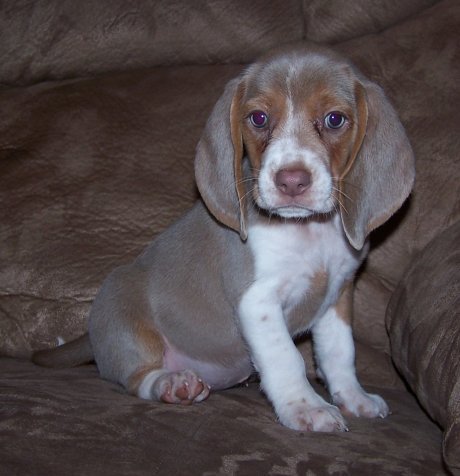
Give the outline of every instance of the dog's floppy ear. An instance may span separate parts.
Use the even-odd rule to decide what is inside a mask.
[[[246,220],[243,199],[244,195],[243,172],[243,145],[240,113],[240,104],[242,93],[242,79],[236,78],[228,83],[222,95],[217,102],[206,124],[204,131],[198,144],[195,160],[195,174],[197,185],[203,200],[209,210],[218,221],[240,233],[242,240],[247,239]]]
[[[358,130],[355,150],[349,166],[340,181],[340,192],[345,203],[341,215],[344,229],[350,243],[356,249],[361,249],[369,233],[382,224],[400,207],[411,191],[414,182],[415,170],[413,153],[408,139],[396,113],[379,86],[366,80],[357,83],[358,117]]]

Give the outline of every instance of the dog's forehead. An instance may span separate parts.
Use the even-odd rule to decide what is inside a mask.
[[[348,101],[352,101],[354,97],[354,88],[356,81],[356,77],[352,68],[349,63],[337,57],[318,53],[299,53],[295,54],[283,54],[271,57],[254,64],[246,73],[246,93],[248,98],[270,95],[275,91],[291,98],[302,100],[312,95],[317,95],[319,91],[326,91]]]

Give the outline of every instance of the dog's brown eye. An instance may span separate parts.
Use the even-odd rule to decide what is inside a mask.
[[[338,129],[342,127],[345,123],[346,119],[344,115],[338,112],[331,112],[325,117],[324,122],[325,126],[331,129]]]
[[[266,126],[268,122],[268,117],[266,113],[262,111],[255,111],[251,113],[249,117],[252,125],[257,128],[262,128]]]

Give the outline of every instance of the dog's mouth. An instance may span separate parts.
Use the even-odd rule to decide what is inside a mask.
[[[275,215],[287,219],[304,219],[314,216],[327,215],[336,210],[336,201],[332,193],[325,196],[317,197],[307,196],[293,198],[277,193],[275,189],[270,190],[269,193],[265,193],[257,187],[255,187],[253,196],[256,206],[272,217]]]
[[[246,180],[246,195],[242,198],[252,202],[256,209],[270,217],[279,217],[285,219],[300,220],[314,217],[329,216],[338,209],[334,188],[330,175],[327,170],[323,170],[317,167],[304,170],[313,170],[308,186],[304,187],[299,193],[284,189],[277,179],[279,169],[267,167],[255,173],[252,170],[251,177]],[[288,169],[288,178],[298,179],[294,170],[294,176],[290,178]]]
[[[277,216],[284,219],[291,220],[302,220],[312,218],[329,216],[337,209],[333,206],[331,207],[327,207],[320,209],[313,209],[302,206],[292,206],[268,207],[258,207],[270,216]]]
[[[279,217],[296,219],[299,218],[307,218],[318,213],[314,210],[301,206],[283,206],[272,208],[268,210],[271,214],[275,214],[281,216]]]

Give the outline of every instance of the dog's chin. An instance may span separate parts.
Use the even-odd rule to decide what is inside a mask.
[[[283,218],[290,219],[300,219],[307,218],[318,213],[316,211],[307,208],[296,206],[288,206],[290,207],[285,207],[271,208],[269,213],[277,215]]]
[[[254,200],[259,209],[263,211],[272,217],[277,216],[284,219],[300,220],[307,219],[311,217],[328,216],[337,209],[336,200],[332,194],[316,199],[288,199],[284,197],[273,196],[256,189],[258,193],[254,193]]]
[[[334,208],[310,209],[310,208],[299,206],[282,206],[280,207],[259,207],[271,217],[277,216],[283,219],[288,220],[303,220],[311,218],[320,217],[324,217],[330,215]]]
[[[319,205],[311,208],[307,206],[299,204],[287,204],[277,205],[265,203],[262,199],[256,200],[256,201],[259,208],[271,216],[277,216],[286,219],[300,220],[312,217],[330,215],[335,209],[333,200],[327,200],[326,203],[318,204]]]

